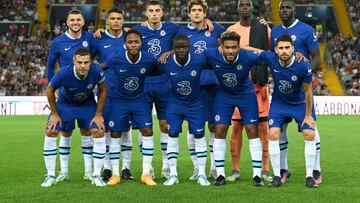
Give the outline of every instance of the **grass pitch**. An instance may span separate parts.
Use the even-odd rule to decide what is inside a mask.
[[[202,187],[195,182],[188,180],[193,170],[186,143],[186,137],[183,133],[180,137],[180,150],[178,162],[179,184],[173,187],[168,187],[161,185],[166,179],[160,178],[161,164],[161,156],[158,126],[154,124],[155,146],[155,153],[153,163],[157,177],[158,187],[147,187],[139,183],[141,172],[141,161],[137,144],[137,132],[133,131],[133,153],[131,165],[131,170],[137,181],[122,181],[120,185],[112,187],[99,188],[92,186],[90,182],[83,180],[83,161],[81,151],[80,135],[77,129],[73,135],[69,168],[70,181],[64,182],[49,188],[41,188],[40,184],[44,180],[45,168],[42,153],[46,116],[0,116],[0,127],[1,131],[0,142],[0,178],[0,202],[194,202],[304,202],[359,202],[360,190],[358,179],[360,175],[360,152],[359,148],[360,140],[360,116],[318,116],[318,126],[321,137],[321,164],[323,175],[323,183],[319,189],[309,189],[305,187],[305,172],[304,145],[302,135],[296,132],[294,121],[289,127],[289,167],[292,171],[292,175],[288,182],[279,188],[256,188],[252,186],[252,175],[251,162],[246,137],[244,141],[241,163],[241,180],[234,183],[228,183],[222,187],[211,186],[207,187]],[[226,170],[228,175],[232,172],[229,146],[227,147]],[[56,168],[59,169],[59,161]]]

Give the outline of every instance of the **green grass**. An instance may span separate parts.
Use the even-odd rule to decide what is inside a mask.
[[[357,178],[360,177],[360,152],[359,148],[360,140],[360,116],[322,116],[318,118],[318,126],[321,136],[321,164],[324,178],[323,183],[319,189],[307,189],[305,185],[304,146],[301,134],[297,133],[295,123],[291,124],[289,128],[289,165],[293,174],[289,181],[280,188],[274,189],[265,187],[259,188],[253,187],[251,178],[252,174],[250,157],[246,138],[244,144],[241,163],[242,180],[234,183],[229,183],[222,187],[211,186],[207,187],[201,187],[197,184],[186,179],[192,174],[192,166],[187,149],[185,136],[181,134],[180,143],[180,153],[178,161],[178,168],[180,183],[173,187],[166,187],[161,184],[165,181],[162,177],[157,179],[158,187],[148,187],[140,184],[141,161],[137,144],[137,132],[133,133],[134,148],[131,166],[133,174],[138,181],[124,181],[118,186],[102,188],[97,188],[82,179],[83,175],[83,161],[81,153],[79,130],[74,134],[71,151],[70,164],[70,181],[62,183],[50,188],[41,188],[40,184],[44,180],[45,168],[42,154],[44,134],[45,116],[0,116],[0,123],[1,134],[0,139],[0,178],[0,202],[120,202],[188,202],[192,201],[203,202],[237,202],[241,201],[250,202],[331,202],[358,202],[360,189]],[[153,162],[157,175],[160,176],[161,164],[161,156],[158,130],[155,130],[155,156]],[[229,147],[227,151],[226,171],[230,175],[231,167]]]

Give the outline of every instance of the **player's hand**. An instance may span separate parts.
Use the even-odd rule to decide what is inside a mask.
[[[164,53],[163,53],[158,60],[161,64],[165,64],[167,62],[167,58],[172,54],[173,54],[173,51],[168,51]]]
[[[207,26],[210,33],[212,33],[214,30],[214,24],[210,21],[212,20],[206,19],[204,19],[204,23],[206,27]]]
[[[296,52],[295,55],[296,60],[299,62],[302,60],[306,61],[304,62],[309,62],[309,61],[305,56],[304,57],[302,53],[298,52]]]
[[[123,30],[126,32],[132,29],[128,27],[124,27]]]
[[[264,25],[268,25],[268,22],[263,18],[261,18],[257,17],[257,21],[258,20],[260,24]]]
[[[149,25],[149,24],[148,20],[143,21],[141,22],[141,26],[144,26],[145,27]]]
[[[49,119],[47,123],[46,124],[46,129],[47,133],[54,133],[56,131],[56,127],[59,123],[60,127],[62,127],[62,122],[60,116],[57,114],[52,114]]]
[[[262,86],[260,89],[260,91],[261,97],[263,101],[266,101],[268,97],[267,89],[266,86]]]
[[[104,131],[105,131],[104,119],[103,118],[101,115],[97,115],[97,113],[93,118],[90,123],[90,125],[91,127],[94,122],[98,127],[99,130]]]
[[[219,46],[218,49],[219,53],[222,54],[223,54],[223,50],[221,46]]]
[[[315,129],[315,122],[312,116],[305,116],[305,117],[302,123],[301,127],[303,127],[305,123],[309,125],[312,129]]]
[[[95,38],[101,38],[103,32],[104,33],[106,31],[102,28],[100,28],[96,30],[93,35]]]
[[[59,89],[55,91],[55,99],[57,100],[59,95]]]

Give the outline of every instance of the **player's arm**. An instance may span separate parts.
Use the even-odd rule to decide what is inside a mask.
[[[240,48],[245,50],[252,51],[256,52],[257,54],[261,54],[264,50],[257,48],[249,46],[241,46]]]
[[[47,97],[51,112],[51,115],[46,125],[47,125],[47,131],[50,132],[55,132],[55,131],[57,124],[60,124],[61,127],[62,123],[62,122],[57,110],[55,102],[56,98],[55,97],[55,93],[56,89],[54,89],[50,83],[47,88]]]
[[[48,57],[48,61],[46,71],[47,79],[49,83],[54,76],[55,74],[55,66],[59,56],[60,55],[56,53],[54,49],[55,49],[54,46],[56,45],[52,45],[49,51]]]
[[[107,91],[105,82],[104,81],[100,84],[98,84],[98,86],[100,94],[98,98],[97,106],[95,115],[91,121],[90,125],[92,125],[94,123],[98,126],[99,130],[103,131],[105,130],[104,121],[103,116],[102,118],[102,113],[106,98],[107,94]]]
[[[313,69],[315,69],[315,70],[320,68],[321,61],[321,57],[319,48],[317,48],[311,51],[310,52],[311,58],[312,56],[311,62],[311,66],[312,64]]]
[[[309,83],[304,83],[303,86],[305,94],[306,110],[305,116],[302,125],[307,124],[312,128],[315,128],[315,122],[312,116],[312,84],[311,82]]]

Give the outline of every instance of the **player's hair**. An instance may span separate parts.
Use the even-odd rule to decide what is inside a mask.
[[[136,34],[140,37],[140,41],[142,41],[142,35],[138,30],[134,29],[131,29],[127,31],[124,36],[124,39],[125,43],[129,34]]]
[[[85,56],[89,55],[90,57],[90,53],[88,49],[86,48],[80,48],[76,50],[73,56],[74,56],[74,57],[78,55],[81,56]]]
[[[160,9],[163,9],[163,3],[161,1],[157,0],[151,0],[147,2],[145,7],[146,9],[151,5],[158,5],[162,8]]]
[[[238,3],[238,9],[240,7],[240,3],[244,0],[239,0]],[[252,0],[249,0],[249,1],[251,5],[251,7],[253,7],[253,3]]]
[[[205,14],[206,12],[207,14],[208,7],[207,3],[203,0],[190,0],[188,3],[187,7],[188,11],[189,14],[191,10],[191,8],[195,5],[200,5],[203,9]]]
[[[293,41],[291,37],[289,35],[285,34],[283,35],[282,35],[276,39],[275,46],[277,46],[279,42],[290,42],[291,44],[292,45],[293,45]]]
[[[221,34],[220,40],[221,44],[224,44],[224,41],[229,41],[227,40],[236,41],[239,43],[240,43],[240,38],[241,38],[239,34],[233,31],[226,31],[228,32],[223,32],[225,33]]]
[[[80,14],[84,19],[83,14],[79,9],[74,9],[70,10],[67,14],[67,18],[70,16],[68,15],[75,14]]]
[[[279,2],[279,6],[280,6],[282,2],[291,2],[293,7],[295,7],[296,2],[294,1],[296,0],[282,0]]]
[[[123,10],[119,8],[113,7],[115,8],[111,8],[107,13],[107,15],[108,17],[110,13],[117,13],[121,14],[124,19],[125,15],[125,14]]]
[[[180,34],[178,35],[176,35],[173,39],[173,46],[175,43],[176,42],[180,40],[185,40],[189,45],[189,39],[186,35]]]

